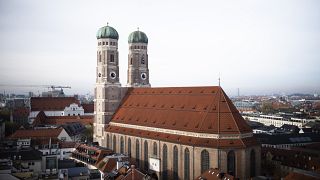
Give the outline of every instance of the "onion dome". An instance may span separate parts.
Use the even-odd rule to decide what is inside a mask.
[[[101,27],[98,31],[96,35],[97,39],[105,38],[116,39],[118,40],[119,38],[118,32],[112,27],[107,25],[108,26]]]
[[[128,39],[128,43],[148,43],[148,38],[144,32],[138,30],[133,32],[129,35]]]

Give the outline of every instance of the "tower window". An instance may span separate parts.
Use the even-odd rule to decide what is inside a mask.
[[[112,53],[110,56],[110,62],[114,62],[114,55]]]
[[[108,42],[106,42],[106,45],[108,45]]]
[[[144,56],[143,58],[142,56],[141,63],[141,64],[145,64]]]
[[[101,52],[99,52],[99,57],[98,58],[100,63],[101,61]]]
[[[103,42],[103,45],[105,45],[105,42]]]
[[[133,59],[131,57],[130,61],[130,65],[134,64],[133,63]]]

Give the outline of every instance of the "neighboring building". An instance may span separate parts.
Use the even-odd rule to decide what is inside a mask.
[[[24,125],[28,124],[28,119],[30,111],[29,108],[25,107],[18,107],[20,108],[15,108],[13,111],[13,122],[14,122],[20,125]]]
[[[83,106],[84,111],[84,115],[88,115],[91,116],[92,115],[93,117],[94,113],[94,103],[90,103],[92,104],[81,104],[82,108]]]
[[[296,149],[288,150],[282,149],[266,148],[262,148],[262,153],[263,163],[267,167],[273,167],[272,171],[274,177],[276,176],[285,177],[291,172],[299,172],[306,175],[310,175],[320,178],[320,151],[315,149],[307,147],[303,147]]]
[[[32,123],[34,118],[37,116],[40,111],[42,111],[48,116],[69,116],[84,115],[84,110],[80,104],[79,100],[78,100],[74,97],[31,97],[31,110],[29,118],[30,122],[28,123]]]
[[[33,140],[34,139],[48,139],[50,138],[55,139],[55,138],[60,140],[63,141],[71,141],[71,139],[69,135],[67,133],[64,128],[47,128],[43,129],[28,129],[26,130],[20,129],[13,133],[10,137],[12,139],[25,139],[29,138]]]
[[[236,179],[232,176],[228,174],[221,172],[217,169],[209,168],[211,169],[209,169],[202,173],[199,177],[195,178],[195,180],[232,180]]]
[[[30,172],[35,173],[34,175],[36,176],[40,174],[42,170],[41,167],[42,158],[42,154],[40,151],[32,149],[33,148],[23,149],[15,149],[8,148],[6,149],[1,149],[0,152],[0,159],[11,159],[13,162],[13,167],[18,170],[16,170],[17,173],[22,172]],[[23,174],[20,175],[23,176]]]
[[[74,116],[48,116],[42,111],[40,111],[36,117],[32,124],[34,127],[41,126],[54,126],[58,127],[69,123],[79,123],[83,125],[84,126],[92,126],[93,124],[94,116],[90,115]]]
[[[117,153],[125,154],[136,160],[137,167],[162,179],[194,179],[210,168],[218,168],[222,171],[241,179],[248,179],[260,174],[260,145],[253,136],[252,131],[221,87],[187,87],[165,88],[150,88],[147,50],[148,38],[142,31],[136,31],[130,34],[128,41],[129,45],[128,68],[128,88],[123,88],[119,82],[118,35],[117,31],[108,25],[99,29],[97,36],[98,44],[95,101],[94,139],[102,146],[112,149]]]
[[[233,102],[235,106],[238,110],[238,111],[243,112],[254,112],[256,111],[256,107],[258,103],[254,101],[244,100],[242,101],[235,101]]]
[[[0,140],[3,140],[5,136],[5,120],[4,122],[1,118],[0,121]]]
[[[317,119],[312,119],[298,118],[292,117],[288,118],[277,115],[258,115],[250,114],[246,114],[242,116],[244,118],[251,121],[259,122],[267,126],[273,125],[273,126],[277,127],[281,127],[281,126],[286,124],[290,125],[294,125],[300,128],[302,127],[309,122],[313,122]]]
[[[90,146],[85,144],[77,144],[75,145],[75,149],[72,153],[72,155],[71,157],[76,160],[83,163],[90,169],[97,169],[97,165],[105,156],[113,154],[113,151],[109,149],[101,147],[94,146]]]
[[[312,133],[307,133],[309,134],[272,134],[274,135],[266,134],[255,134],[254,136],[259,140],[262,145],[262,147],[270,147],[280,149],[291,149],[292,147],[303,146],[310,144],[316,143],[320,143],[320,136],[316,134]]]

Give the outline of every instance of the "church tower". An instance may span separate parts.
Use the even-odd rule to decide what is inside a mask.
[[[94,136],[93,134],[94,141],[99,142],[99,145],[106,146],[106,141],[104,137],[104,131],[105,127],[109,122],[112,116],[118,107],[121,100],[121,85],[119,81],[119,66],[118,43],[118,32],[112,27],[107,25],[99,29],[96,36],[97,38],[97,63],[96,74],[95,97],[95,103]]]
[[[129,35],[128,41],[129,45],[128,64],[128,69],[127,86],[130,87],[150,87],[149,79],[148,58],[148,52],[147,54],[148,46],[148,39],[145,33],[141,31],[138,30],[133,32]]]

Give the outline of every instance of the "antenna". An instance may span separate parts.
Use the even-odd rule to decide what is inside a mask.
[[[218,83],[220,87],[220,73],[219,71],[219,74]]]

